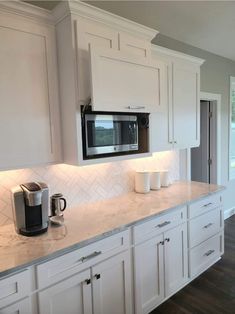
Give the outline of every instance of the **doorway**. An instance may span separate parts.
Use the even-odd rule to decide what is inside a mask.
[[[195,181],[208,183],[212,183],[216,184],[218,180],[217,179],[217,122],[217,102],[208,100],[201,100],[200,105],[200,146],[195,148],[191,148],[191,180]]]

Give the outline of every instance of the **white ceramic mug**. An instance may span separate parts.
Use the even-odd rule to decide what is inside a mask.
[[[161,186],[164,187],[168,187],[170,182],[169,181],[169,171],[167,170],[163,170],[165,171],[161,171]]]
[[[151,173],[150,186],[151,190],[159,190],[161,187],[161,175],[160,171],[152,171]]]
[[[135,191],[138,193],[144,193],[144,194],[149,192],[150,190],[150,172],[146,171],[136,171],[135,176]]]

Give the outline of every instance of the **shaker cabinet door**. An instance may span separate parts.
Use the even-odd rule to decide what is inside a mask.
[[[126,251],[115,256],[105,261],[98,264],[92,268],[93,299],[93,304],[94,314],[132,314],[132,297],[131,278],[130,255],[129,251]]]
[[[186,223],[164,233],[164,238],[165,276],[165,287],[166,297],[167,297],[175,292],[187,282],[188,278],[188,266],[187,243],[187,227]]]
[[[164,65],[162,62],[154,61],[151,59],[132,55],[125,52],[108,49],[91,49],[91,72],[92,102],[93,110],[100,111],[137,112],[158,112],[162,110],[164,99],[162,80],[162,73],[164,70]]]
[[[200,100],[199,96],[200,86],[200,71],[199,66],[176,61],[173,65],[173,106],[174,128],[174,147],[180,149],[198,146],[200,143]]]
[[[156,307],[163,301],[164,297],[164,276],[163,247],[164,249],[163,234],[136,246],[134,250],[135,274],[135,314],[139,314],[148,313]]]
[[[59,161],[60,157],[59,116],[58,89],[57,83],[56,60],[55,41],[53,29],[26,22],[21,22],[13,18],[0,15],[0,97],[1,101],[0,108],[0,123],[1,127],[0,138],[0,145],[1,149],[0,158],[0,169],[7,169],[23,167]]]
[[[38,293],[39,305],[39,313],[42,314],[92,314],[92,304],[91,289],[90,270],[86,270],[71,277]]]

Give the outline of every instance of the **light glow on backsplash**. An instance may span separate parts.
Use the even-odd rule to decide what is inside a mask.
[[[179,154],[176,150],[169,152],[164,152],[156,153],[151,157],[121,161],[103,164],[99,164],[79,167],[62,164],[48,166],[6,171],[0,172],[0,225],[12,223],[11,193],[10,189],[19,184],[32,181],[39,181],[47,183],[50,191],[50,195],[59,192],[63,193],[68,203],[68,207],[73,207],[77,205],[83,204],[120,195],[134,190],[134,174],[135,170],[158,170],[168,169],[170,173],[170,179],[173,181],[179,179]]]

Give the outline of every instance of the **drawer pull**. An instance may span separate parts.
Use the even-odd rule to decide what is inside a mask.
[[[213,225],[213,223],[209,223],[202,228],[205,228],[206,229]]]
[[[213,204],[214,203],[210,202],[202,206],[205,207],[209,206]]]
[[[136,110],[145,109],[145,106],[127,106],[127,109],[133,110],[138,109]]]
[[[208,256],[215,252],[215,250],[210,250],[203,255]]]
[[[161,228],[171,223],[170,221],[166,221],[162,223],[157,225],[157,226],[154,227],[156,228]]]
[[[82,257],[78,260],[82,262],[83,262],[87,260],[91,259],[101,254],[103,252],[99,251],[95,251],[95,252],[91,254],[84,257]]]

